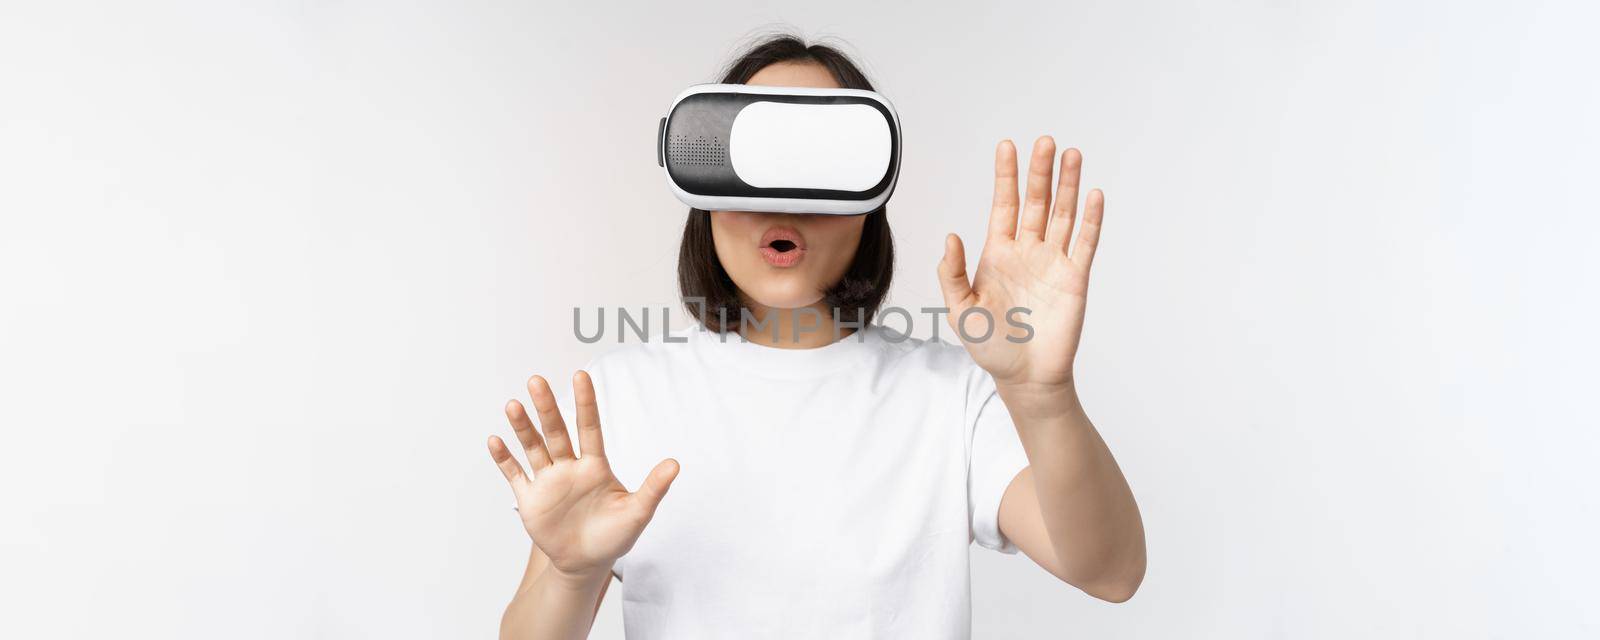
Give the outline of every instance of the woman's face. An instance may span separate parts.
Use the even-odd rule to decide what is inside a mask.
[[[861,237],[865,216],[757,213],[738,211],[711,211],[711,225],[716,253],[724,268],[747,301],[769,308],[794,309],[813,305],[821,301],[825,292],[841,279],[853,261]],[[747,84],[755,85],[828,88],[840,88],[831,74],[819,64],[782,62],[770,65],[757,72]]]

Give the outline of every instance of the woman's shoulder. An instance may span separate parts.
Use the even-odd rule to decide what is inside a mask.
[[[633,370],[641,368],[657,368],[670,365],[675,361],[688,356],[693,340],[697,337],[692,329],[684,329],[640,338],[629,336],[630,340],[606,350],[590,359],[586,367],[592,374],[610,370]]]
[[[872,325],[868,328],[869,338],[878,342],[888,358],[903,359],[904,363],[955,375],[968,375],[978,368],[963,346],[945,341],[945,335],[936,333],[926,338],[917,338],[895,329],[882,325]]]
[[[926,338],[914,338],[896,330],[878,325],[871,330],[878,332],[878,338],[892,354],[895,363],[889,366],[900,370],[899,379],[903,382],[910,382],[934,394],[963,403],[970,407],[981,407],[994,390],[993,378],[974,361],[963,345],[945,341],[951,336],[934,334]]]

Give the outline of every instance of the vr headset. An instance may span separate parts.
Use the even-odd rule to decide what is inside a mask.
[[[657,143],[658,164],[664,168],[670,188],[679,200],[696,209],[847,215],[867,214],[883,206],[894,190],[899,168],[901,134],[895,109],[882,95],[865,90],[780,87],[728,84],[696,85],[679,94],[659,125]]]

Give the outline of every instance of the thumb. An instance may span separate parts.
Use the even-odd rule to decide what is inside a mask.
[[[944,255],[938,267],[939,281],[944,300],[952,318],[971,305],[974,294],[967,275],[963,243],[957,234],[950,233],[946,238]]]
[[[647,475],[637,491],[633,493],[633,499],[647,514],[652,515],[670,487],[680,469],[676,459],[668,458],[658,463]]]

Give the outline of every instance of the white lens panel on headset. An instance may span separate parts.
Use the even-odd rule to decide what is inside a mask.
[[[729,136],[729,160],[736,175],[751,186],[764,189],[787,188],[809,188],[860,192],[870,189],[879,183],[889,167],[892,142],[888,123],[875,108],[862,104],[814,105],[761,101],[748,104],[735,117]]]

